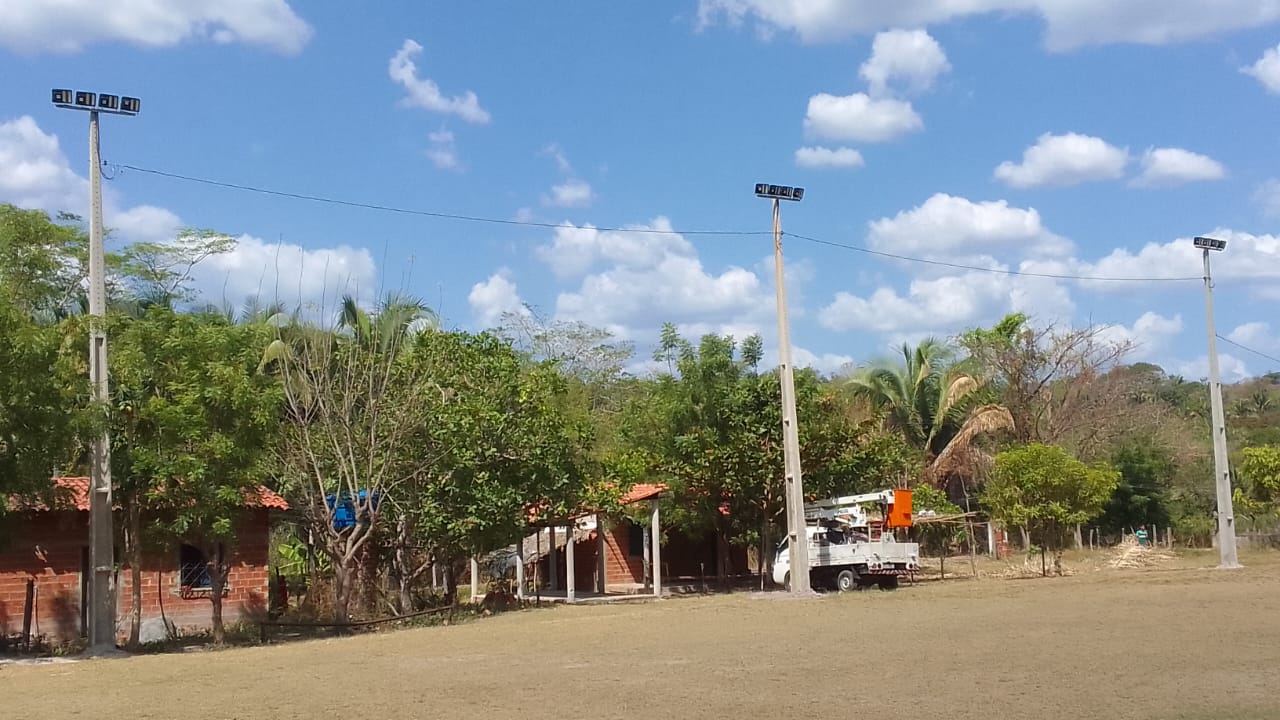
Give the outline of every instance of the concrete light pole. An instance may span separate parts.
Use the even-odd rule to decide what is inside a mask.
[[[54,88],[51,100],[57,107],[89,111],[90,235],[89,262],[89,371],[94,401],[103,406],[109,401],[107,339],[105,327],[106,301],[99,145],[99,113],[133,116],[140,111],[140,101],[136,98]],[[110,650],[115,647],[116,610],[114,580],[114,548],[112,488],[110,469],[110,443],[106,429],[95,439],[91,452],[89,500],[90,506],[90,563],[92,578],[89,585],[88,640],[90,652]]]
[[[780,200],[800,201],[804,194],[803,188],[756,183],[755,190],[757,196],[772,200],[774,252],[778,326],[779,364],[781,383],[786,511],[790,570],[790,589],[793,594],[806,595],[811,592],[807,535],[805,531],[803,483],[798,435],[797,416],[783,265],[782,236],[780,217]]]
[[[1233,569],[1241,567],[1238,561],[1230,472],[1228,460],[1225,423],[1214,318],[1212,293],[1213,285],[1210,268],[1210,251],[1225,251],[1226,241],[1204,237],[1196,237],[1193,244],[1203,252],[1204,281],[1207,319],[1209,386],[1211,403],[1213,447],[1217,508],[1217,536],[1220,553],[1220,569]]]

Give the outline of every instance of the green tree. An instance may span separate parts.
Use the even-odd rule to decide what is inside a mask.
[[[1099,515],[1119,483],[1119,473],[1105,466],[1090,467],[1072,457],[1062,448],[1037,443],[1000,452],[996,457],[981,500],[992,519],[1012,527],[1026,528],[1035,543],[1060,553],[1066,533],[1075,526]]]
[[[1151,438],[1135,437],[1115,450],[1111,458],[1111,466],[1120,473],[1116,491],[1109,498],[1097,523],[1105,531],[1117,531],[1124,528],[1135,528],[1141,525],[1169,526],[1168,497],[1167,488],[1171,486],[1175,471],[1173,458]]]
[[[258,497],[257,488],[266,474],[266,461],[280,426],[282,394],[279,384],[256,372],[262,351],[272,336],[262,325],[233,325],[217,314],[179,314],[164,306],[154,306],[138,319],[118,318],[112,331],[113,399],[111,436],[113,475],[126,511],[126,546],[134,582],[134,615],[130,638],[136,643],[140,604],[142,548],[148,542],[170,547],[179,541],[200,548],[208,562],[214,642],[223,642],[222,598],[244,506]]]
[[[1237,484],[1233,494],[1233,505],[1236,512],[1249,518],[1255,522],[1265,521],[1268,525],[1273,524],[1280,515],[1280,446],[1271,445],[1258,447],[1245,448],[1242,452],[1243,460],[1236,473]]]

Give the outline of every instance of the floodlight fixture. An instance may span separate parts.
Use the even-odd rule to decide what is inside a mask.
[[[771,199],[780,199],[796,201],[802,200],[804,193],[804,188],[769,184],[763,183],[757,183],[755,186],[755,194],[760,197]]]
[[[1224,251],[1228,242],[1224,240],[1213,238],[1197,236],[1193,241],[1195,247],[1199,249],[1219,251]]]
[[[57,107],[103,113],[130,116],[137,115],[140,110],[140,100],[135,97],[104,93],[98,93],[60,88],[51,89],[51,102]]]

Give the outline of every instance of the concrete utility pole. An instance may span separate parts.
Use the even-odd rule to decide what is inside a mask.
[[[141,107],[137,98],[61,89],[53,89],[52,101],[57,107],[89,111],[90,240],[89,257],[89,371],[94,401],[104,408],[109,401],[107,339],[105,327],[106,301],[101,189],[101,164],[99,148],[99,112],[135,116]],[[90,653],[115,649],[116,603],[114,581],[113,499],[110,466],[110,442],[106,429],[95,439],[91,450],[89,499],[90,509],[90,564],[92,576],[89,586],[88,641]]]
[[[805,531],[803,483],[799,446],[793,370],[786,299],[780,214],[780,200],[801,201],[804,189],[758,183],[755,187],[757,196],[772,199],[776,297],[778,325],[779,365],[781,384],[784,456],[785,492],[790,574],[790,589],[793,594],[804,595],[811,593],[807,535]]]
[[[1212,296],[1213,285],[1210,267],[1210,251],[1224,251],[1227,241],[1197,236],[1194,240],[1195,247],[1202,249],[1207,320],[1209,378],[1209,389],[1211,398],[1212,428],[1217,508],[1217,536],[1220,553],[1220,569],[1233,569],[1241,567],[1238,561],[1230,472],[1228,460],[1226,434]]]

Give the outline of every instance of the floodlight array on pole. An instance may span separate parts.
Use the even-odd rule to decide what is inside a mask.
[[[59,108],[87,111],[89,115],[90,232],[89,265],[89,370],[94,400],[103,408],[109,401],[107,339],[105,327],[106,300],[101,192],[101,169],[99,149],[99,113],[132,116],[140,112],[140,100],[135,97],[66,89],[52,89],[51,102]],[[112,525],[112,491],[109,438],[105,430],[94,441],[91,454],[89,499],[90,509],[90,565],[92,577],[89,585],[88,639],[90,651],[111,650],[115,645],[116,607],[114,581],[114,537]]]
[[[1193,241],[1195,248],[1202,249],[1207,322],[1209,379],[1212,420],[1212,432],[1217,510],[1217,542],[1220,553],[1220,568],[1228,569],[1240,567],[1238,560],[1230,472],[1227,451],[1226,433],[1212,295],[1213,284],[1210,267],[1210,251],[1225,252],[1226,240],[1196,236]]]
[[[772,200],[776,295],[777,303],[780,378],[781,382],[786,512],[789,554],[791,593],[806,594],[811,593],[808,551],[808,539],[805,530],[803,483],[799,446],[793,370],[784,278],[780,208],[780,200],[801,201],[804,195],[804,188],[757,183],[755,187],[756,196]]]

